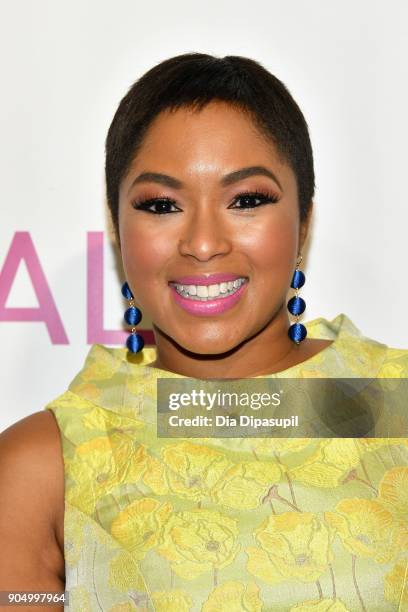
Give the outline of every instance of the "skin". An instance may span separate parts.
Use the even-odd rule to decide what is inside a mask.
[[[281,371],[306,360],[327,346],[330,341],[307,338],[298,346],[286,334],[290,324],[287,308],[287,295],[296,262],[306,239],[310,218],[300,224],[296,176],[287,163],[280,158],[273,144],[260,133],[249,116],[225,102],[212,102],[199,112],[184,108],[173,112],[163,111],[151,125],[120,189],[119,198],[119,239],[125,274],[134,295],[136,304],[151,316],[157,347],[157,360],[151,365],[187,376],[199,378],[224,377],[249,377]],[[168,282],[183,275],[229,272],[250,278],[245,292],[233,308],[217,315],[199,316],[187,312],[175,302]],[[234,198],[244,191],[273,193],[279,201],[262,205],[246,209],[233,208]],[[151,198],[170,198],[176,202],[166,208],[180,212],[159,215],[135,208],[135,204]],[[224,186],[222,180],[224,176],[237,170],[255,166],[266,167],[277,179],[257,174]],[[168,175],[183,183],[181,189],[150,180],[134,182],[140,175],[148,172]],[[235,206],[243,206],[242,198]]]
[[[0,540],[1,544],[0,565],[0,591],[20,591],[63,592],[65,584],[63,544],[64,496],[64,470],[59,430],[53,414],[48,411],[41,411],[32,414],[15,423],[0,434]],[[49,610],[49,606],[22,606],[18,610]],[[51,610],[63,610],[63,606],[56,606]],[[8,610],[11,608],[0,605],[0,609]]]
[[[120,187],[119,220],[120,247],[126,276],[140,307],[152,317],[157,347],[157,360],[150,365],[196,378],[219,377],[248,377],[282,371],[308,359],[326,347],[331,341],[306,338],[298,347],[288,337],[289,318],[286,307],[287,293],[298,255],[304,245],[310,220],[300,223],[296,180],[292,170],[278,155],[273,145],[262,136],[248,117],[225,103],[213,102],[196,114],[184,108],[174,113],[163,112],[152,124],[137,155]],[[59,428],[51,411],[39,411],[19,421],[0,434],[0,537],[2,552],[0,556],[0,590],[62,591],[65,586],[64,563],[64,468]],[[187,313],[174,302],[168,282],[183,275],[229,272],[248,277],[249,282],[241,299],[233,308],[219,315],[202,317]],[[135,209],[132,203],[148,197],[173,198],[180,213],[157,215]],[[246,210],[232,208],[245,202],[236,198],[242,191],[255,191],[274,193],[278,201]],[[276,177],[256,175],[222,186],[224,176],[239,169],[262,165]],[[169,175],[184,183],[180,190],[150,181],[133,184],[137,176],[147,171]],[[30,606],[20,606],[20,610],[32,610]]]

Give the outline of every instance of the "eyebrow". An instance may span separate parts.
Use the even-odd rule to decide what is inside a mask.
[[[283,190],[281,185],[275,174],[270,170],[263,166],[250,166],[234,171],[226,175],[221,179],[220,184],[225,187],[249,177],[259,175],[266,176],[270,178]],[[176,189],[180,189],[184,187],[184,185],[180,180],[166,174],[151,172],[143,172],[134,179],[129,189],[129,192],[135,184],[147,182],[152,182]]]

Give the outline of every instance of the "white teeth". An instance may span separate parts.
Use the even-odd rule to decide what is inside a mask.
[[[183,285],[174,283],[174,286],[177,292],[184,297],[187,297],[205,301],[209,299],[216,298],[221,294],[225,297],[234,293],[244,284],[245,280],[244,278],[240,278],[233,281],[224,282],[210,285]]]
[[[197,291],[196,295],[199,297],[208,297],[208,287],[204,285],[198,285],[197,287]]]
[[[208,296],[211,297],[217,297],[220,293],[220,289],[219,285],[213,284],[215,285],[210,285],[208,288]]]

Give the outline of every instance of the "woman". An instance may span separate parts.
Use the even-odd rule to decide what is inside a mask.
[[[0,492],[3,500],[0,518],[5,553],[0,572],[0,590],[67,590],[73,610],[257,610],[396,610],[408,605],[406,582],[408,547],[406,488],[408,480],[408,439],[327,438],[171,439],[155,435],[157,378],[402,378],[408,375],[408,351],[393,349],[363,336],[343,313],[330,322],[323,318],[291,327],[286,296],[292,283],[298,292],[304,278],[298,270],[311,217],[314,182],[312,149],[304,116],[283,84],[257,63],[245,58],[187,54],[164,61],[142,76],[120,103],[106,141],[107,195],[127,282],[123,288],[132,309],[136,301],[153,322],[156,348],[145,348],[136,328],[141,314],[134,308],[127,317],[134,326],[126,350],[93,345],[81,371],[65,393],[41,411],[24,419],[2,433]],[[291,312],[300,315],[304,304],[298,295]]]

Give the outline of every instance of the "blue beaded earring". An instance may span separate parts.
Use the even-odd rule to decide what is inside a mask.
[[[142,350],[144,346],[144,340],[142,336],[136,333],[135,326],[142,320],[142,315],[141,310],[134,306],[134,296],[127,282],[125,282],[122,287],[121,292],[124,298],[129,299],[129,307],[124,314],[124,318],[127,324],[132,326],[131,334],[127,337],[126,345],[129,351],[133,353],[136,353]]]
[[[305,284],[305,276],[303,272],[299,270],[299,266],[303,258],[301,254],[298,259],[290,287],[295,289],[296,293],[288,302],[287,307],[291,315],[296,316],[296,322],[289,327],[288,334],[291,340],[297,344],[298,344],[306,338],[307,332],[306,328],[303,324],[299,323],[299,316],[305,311],[306,305],[305,301],[298,295],[300,288]]]

